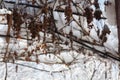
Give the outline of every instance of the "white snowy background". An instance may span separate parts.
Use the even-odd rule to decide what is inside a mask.
[[[72,56],[70,55],[74,53],[75,55],[79,54],[78,59],[78,63],[73,64],[68,67],[67,65],[63,64],[47,64],[41,63],[37,64],[33,62],[16,61],[16,63],[15,64],[11,63],[8,63],[8,73],[7,80],[119,80],[120,78],[119,72],[120,72],[119,66],[119,62],[109,59],[102,58],[97,55],[93,55],[89,56],[87,53],[91,52],[89,51],[90,50],[86,51],[86,54],[80,53],[75,52],[77,51],[66,51],[61,53],[60,56],[61,57],[65,60],[66,63],[72,61]],[[104,12],[103,15],[106,16],[107,16],[108,20],[98,20],[100,21],[95,20],[93,21],[94,25],[97,25],[102,30],[104,23],[106,23],[111,31],[110,35],[107,35],[108,41],[103,45],[109,48],[108,50],[111,50],[112,53],[116,52],[118,48],[118,44],[117,31],[115,20],[111,21],[114,23],[109,23],[109,18],[113,17],[115,17],[111,15],[109,16],[106,14],[109,13],[105,11],[104,0],[99,0],[100,7],[103,12]],[[5,63],[1,62],[0,65],[0,80],[4,80],[5,74]],[[17,45],[14,47],[12,46],[14,45],[9,45],[13,48],[16,48],[17,46],[21,48],[25,48],[23,47],[27,46],[26,41],[22,40],[18,40],[19,45]],[[1,24],[0,27],[0,34],[5,34],[7,31],[7,25]],[[56,61],[52,58],[50,59],[44,56],[41,56],[40,59],[41,62],[49,61],[53,62]],[[0,38],[0,47],[6,46],[6,43],[4,38]],[[95,29],[93,29],[90,34],[93,38],[98,39],[98,38],[94,30]],[[0,12],[0,14],[10,14],[10,12],[5,9],[1,9]],[[79,37],[79,31],[74,31],[73,34]],[[56,19],[59,19],[59,15],[55,12],[54,14]],[[65,29],[64,29],[66,33],[69,33],[69,29],[67,28]],[[64,19],[64,14],[61,14],[61,18]],[[70,25],[75,26],[76,26],[75,22]],[[16,66],[18,66],[18,70],[16,73]],[[59,22],[58,25],[60,25],[63,23]],[[1,16],[1,18],[0,21],[2,18]],[[86,23],[85,25],[87,25]],[[34,44],[36,44],[35,42]],[[2,24],[2,21],[1,22]],[[64,21],[63,22],[64,24]],[[33,46],[34,48],[34,45]],[[59,60],[58,61],[59,63]]]

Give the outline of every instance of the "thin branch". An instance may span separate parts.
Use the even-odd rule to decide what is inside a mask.
[[[98,70],[94,70],[94,71],[90,80],[93,80],[93,78],[95,74],[95,72]]]
[[[98,53],[95,53],[101,56],[105,56],[104,55],[108,57],[106,58],[111,58],[115,60],[120,62],[120,58],[116,56],[109,52],[103,52],[90,46],[91,45],[88,45],[82,41],[78,40],[74,37],[73,36],[67,35],[66,39],[67,38],[70,39],[72,37],[73,41],[79,44],[83,45],[84,48],[87,48]],[[57,32],[52,30],[53,32],[58,34],[64,37],[64,34],[60,33],[62,32]],[[89,43],[88,42],[88,44],[89,44]]]
[[[4,38],[8,37],[13,38],[18,38],[10,35],[8,35],[0,34],[0,37],[4,37]],[[33,39],[29,39],[22,37],[20,38],[22,39],[27,40],[31,40]]]
[[[33,69],[38,71],[47,72],[57,73],[61,73],[63,71],[69,71],[69,69],[65,69],[57,71],[52,71],[41,69],[27,65],[19,63],[14,63],[14,64],[25,67]],[[5,80],[7,80],[7,73],[6,73]],[[13,62],[5,62],[8,63],[12,63],[13,65]],[[8,71],[6,68],[6,72]],[[4,62],[2,61],[0,61],[0,62]],[[7,65],[7,64],[6,63],[6,65]],[[7,66],[6,67],[7,69]]]
[[[119,10],[120,4],[120,0],[115,0],[115,4],[116,16],[117,27],[118,37],[118,51],[120,57],[120,8]]]
[[[19,3],[16,5],[24,5],[30,7],[38,8],[42,8],[42,6],[32,5],[34,4],[23,3]],[[16,2],[12,1],[4,1],[5,3],[16,4]]]
[[[26,3],[19,3],[16,5],[24,5],[28,7],[39,8],[43,8],[43,6],[38,5],[40,6],[36,5],[34,5]],[[78,12],[74,12],[72,14],[81,16],[85,16],[84,15]],[[64,9],[58,9],[58,8],[53,11],[61,12],[64,12]],[[3,1],[6,3],[15,4],[15,2],[13,1]],[[50,10],[53,10],[51,7]]]
[[[95,73],[98,70],[94,68],[94,70],[90,80],[93,80],[93,77],[95,76]],[[98,66],[97,68],[99,68],[100,65],[101,63]],[[96,65],[96,64],[94,63]],[[95,62],[95,61],[94,61]]]
[[[5,80],[7,80],[8,71],[7,64],[5,61],[5,70],[6,68],[5,75]]]

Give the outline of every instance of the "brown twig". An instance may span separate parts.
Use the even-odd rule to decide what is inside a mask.
[[[103,52],[99,50],[94,48],[95,47],[91,47],[91,45],[87,45],[90,43],[87,44],[81,41],[76,39],[72,36],[74,42],[78,43],[79,44],[83,45],[84,48],[87,48],[95,52],[98,52],[95,54],[101,55],[99,56],[104,56],[105,55],[109,58],[111,58],[115,60],[120,62],[120,58],[116,56],[109,52]],[[64,37],[64,34],[59,32],[56,32],[52,30],[53,32],[58,34]],[[67,35],[67,37],[69,40],[71,36]]]
[[[5,62],[5,70],[6,68],[5,75],[5,80],[7,80],[8,70],[7,66],[7,62]]]
[[[39,8],[43,8],[43,6],[38,5],[40,6],[36,5],[34,5],[26,3],[19,3],[16,5],[24,5],[28,7]],[[66,10],[62,9],[56,8],[58,9],[53,10],[59,12],[64,12]],[[74,12],[72,14],[81,16],[85,16],[84,15],[78,12]],[[14,4],[16,3],[13,1],[4,1],[5,3]],[[52,8],[49,9],[52,10]]]

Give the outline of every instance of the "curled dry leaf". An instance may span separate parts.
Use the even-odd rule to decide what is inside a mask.
[[[18,65],[16,65],[15,70],[16,68],[16,72],[18,72]]]
[[[100,9],[96,9],[94,13],[94,17],[98,20],[102,19],[101,14],[102,16],[102,11]]]
[[[70,22],[72,15],[72,10],[70,6],[66,6],[65,11],[65,17],[67,18],[65,18],[67,21],[67,23]]]
[[[25,60],[28,61],[32,61],[32,59],[31,58],[27,56],[26,58],[25,56]]]
[[[111,33],[111,32],[107,24],[105,24],[103,29],[102,32],[102,33],[99,38],[102,40],[102,44],[106,42],[107,40],[107,39],[106,35]]]
[[[85,15],[87,19],[87,23],[90,24],[93,20],[93,12],[92,14],[93,10],[89,7],[86,7],[85,10],[84,16]]]
[[[40,60],[38,59],[36,59],[36,63],[39,64],[40,62]]]
[[[36,55],[36,63],[39,64],[40,62],[40,61],[37,54]]]
[[[24,48],[25,51],[29,50],[27,49],[29,48]]]
[[[41,49],[46,49],[47,45],[48,44],[45,43],[41,44]]]
[[[65,44],[65,45],[69,45],[69,43],[66,39]]]
[[[98,1],[99,0],[94,0],[94,3],[93,3],[96,9],[100,8]]]

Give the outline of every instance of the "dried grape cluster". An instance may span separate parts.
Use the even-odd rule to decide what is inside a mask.
[[[14,31],[14,35],[18,37],[21,29],[21,25],[23,24],[22,15],[17,11],[19,10],[15,9],[13,11],[13,24],[12,28]]]
[[[29,23],[28,28],[32,34],[31,37],[33,38],[38,37],[40,39],[39,31],[41,30],[42,26],[40,23],[37,23],[33,20]]]
[[[72,11],[71,4],[71,0],[68,0],[67,5],[65,8],[65,17],[67,18],[64,18],[68,21],[66,22],[69,23],[71,19],[72,15]]]

